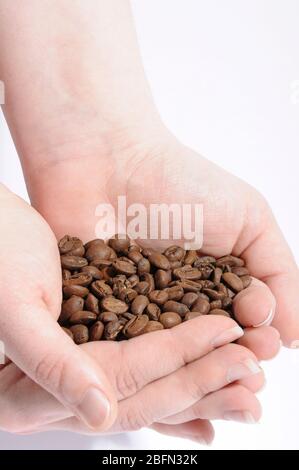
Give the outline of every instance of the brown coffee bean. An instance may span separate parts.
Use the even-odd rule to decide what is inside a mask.
[[[148,314],[149,319],[154,321],[158,321],[161,313],[161,311],[158,305],[154,303],[149,303],[147,306],[146,311],[147,316]]]
[[[149,299],[151,303],[155,303],[160,306],[166,303],[168,299],[168,293],[165,291],[167,290],[155,290],[149,293]]]
[[[194,311],[190,312],[188,312],[185,316],[184,321],[188,321],[201,316],[203,315],[202,313]]]
[[[217,267],[214,272],[213,279],[214,284],[216,285],[220,284],[223,272],[221,268]]]
[[[240,277],[249,275],[250,274],[247,268],[245,267],[235,267],[233,268],[232,268],[231,272],[235,274]]]
[[[174,327],[180,324],[182,321],[181,317],[175,312],[165,312],[161,314],[159,320],[160,322],[166,329]]]
[[[225,299],[222,300],[224,301],[219,300],[215,300],[210,303],[210,310],[219,309],[226,308],[224,304]],[[229,306],[228,304],[227,306]]]
[[[143,257],[138,263],[137,268],[138,275],[141,276],[145,274],[146,273],[150,273],[150,270],[151,268],[149,260],[147,258]]]
[[[67,235],[61,239],[58,245],[61,256],[62,255],[66,254],[71,255],[83,257],[85,253],[85,249],[83,243],[79,238],[75,237],[71,237]]]
[[[211,310],[209,314],[212,315],[218,315],[222,316],[231,317],[229,313],[226,311],[222,309],[213,309],[215,310]]]
[[[183,281],[176,281],[176,285],[182,287],[185,293],[191,292],[196,293],[197,293],[202,289],[202,285],[198,283],[201,281],[196,282],[191,280],[185,280]]]
[[[114,321],[118,321],[118,317],[115,313],[105,311],[107,312],[104,312],[100,313],[99,318],[100,321],[104,323],[106,323]]]
[[[81,310],[83,311],[77,311],[71,315],[71,316],[68,321],[71,325],[82,324],[87,325],[93,322],[97,319],[97,315],[93,312],[87,311]]]
[[[132,261],[137,265],[138,265],[139,261],[143,259],[143,256],[139,250],[133,249],[134,250],[130,250],[128,254],[128,258]]]
[[[240,292],[244,289],[242,280],[236,275],[232,273],[224,273],[222,277],[223,279],[230,288],[235,292]]]
[[[240,278],[243,284],[243,289],[245,289],[249,287],[251,285],[252,281],[252,277],[248,275],[244,276],[243,276]]]
[[[186,265],[190,265],[192,266],[193,264],[198,258],[197,252],[193,250],[190,250],[190,251],[186,253],[186,255],[184,259],[184,264]]]
[[[126,303],[130,303],[134,301],[134,300],[138,295],[136,291],[136,290],[128,288],[122,288],[124,289],[120,289],[119,294],[115,296]]]
[[[94,280],[100,280],[104,277],[103,276],[101,272],[97,267],[93,266],[86,266],[81,269],[81,272],[90,274]]]
[[[174,286],[165,289],[168,295],[168,300],[171,300],[180,301],[184,295],[184,291],[182,287],[180,286]]]
[[[63,281],[63,286],[78,285],[85,287],[89,286],[89,285],[92,281],[92,277],[87,273],[80,273],[82,272],[78,273],[72,274],[70,278]]]
[[[103,280],[99,280],[101,281],[94,281],[91,286],[91,289],[95,296],[101,299],[102,298],[112,295],[113,292],[110,286]]]
[[[160,322],[156,321],[150,320],[145,327],[142,333],[143,334],[144,334],[156,331],[163,330],[164,328],[162,324]]]
[[[59,319],[59,321],[63,323],[67,322],[72,315],[76,312],[82,310],[83,310],[84,304],[84,299],[80,297],[73,295],[73,296],[69,298],[69,299],[62,303],[61,313]]]
[[[173,273],[175,277],[181,280],[197,280],[201,279],[202,275],[199,269],[193,267],[188,265],[186,265],[181,268],[175,269],[174,269]]]
[[[210,301],[209,297],[205,294],[201,292],[200,292],[196,295],[198,295],[198,297],[207,301],[210,302]]]
[[[136,315],[133,315],[133,314],[129,312],[126,312],[120,316],[124,318],[127,320],[133,319],[132,318]],[[118,317],[119,319],[121,318],[119,317]]]
[[[104,332],[104,324],[100,321],[98,321],[90,328],[89,333],[89,340],[92,341],[97,341],[101,340],[102,337]]]
[[[80,344],[87,343],[89,339],[89,333],[88,328],[84,325],[75,325],[70,327],[70,330],[73,335],[74,342],[79,345]]]
[[[153,252],[148,258],[150,263],[156,268],[168,271],[170,268],[169,260],[168,260],[166,256],[162,254],[157,252]]]
[[[90,247],[98,245],[102,245],[106,243],[105,242],[103,239],[94,239],[88,242],[84,245],[86,251],[87,250],[90,248]]]
[[[78,285],[71,285],[63,287],[63,293],[65,298],[69,298],[73,295],[75,295],[79,297],[85,297],[89,294],[89,290],[85,287]]]
[[[223,300],[225,298],[226,294],[227,293],[222,292],[218,292],[212,289],[203,289],[203,293],[207,295],[211,300]]]
[[[124,302],[112,296],[107,296],[102,299],[101,304],[102,308],[107,311],[110,311],[118,315],[118,314],[122,314],[128,311],[128,305]]]
[[[149,286],[149,293],[154,290],[155,290],[155,285],[154,276],[152,274],[148,273],[144,273],[141,277],[141,280],[147,282]]]
[[[181,317],[184,317],[185,315],[189,310],[189,308],[185,305],[176,301],[170,300],[171,301],[167,301],[163,306],[163,311],[166,312],[174,312],[178,313]]]
[[[139,282],[139,276],[135,274],[134,274],[130,276],[127,281],[129,281],[129,286],[127,287],[134,288]]]
[[[187,292],[183,297],[181,301],[181,303],[185,304],[189,309],[191,308],[193,304],[197,301],[198,297],[198,295],[197,294],[192,292]]]
[[[173,270],[179,268],[183,266],[183,261],[169,261],[170,265],[170,270]]]
[[[245,263],[244,260],[241,259],[233,256],[226,256],[219,259],[218,259],[216,263],[217,267],[227,266],[234,267],[243,267]]]
[[[211,256],[199,256],[197,260],[194,262],[194,266],[197,267],[199,267],[205,265],[216,265],[216,258],[215,258]]]
[[[111,266],[112,266],[113,261],[110,259],[94,258],[91,262],[90,260],[89,266],[93,266],[101,270],[102,276],[103,274],[103,269],[108,268]]]
[[[99,243],[89,246],[85,254],[85,256],[89,262],[97,258],[98,259],[107,259],[109,260],[111,256],[111,249],[106,244],[102,243]]]
[[[86,309],[95,313],[98,315],[99,313],[99,302],[98,300],[93,294],[89,293],[85,301],[85,307]]]
[[[130,241],[128,237],[126,235],[120,234],[118,234],[113,237],[114,238],[109,239],[108,244],[116,253],[126,253],[130,245]]]
[[[229,297],[225,297],[222,301],[222,306],[219,307],[217,306],[213,308],[218,308],[222,309],[220,308],[226,309],[232,306],[233,302],[231,298]],[[211,304],[211,310],[212,308],[212,302]]]
[[[72,332],[69,328],[63,327],[62,326],[63,331],[73,340],[74,340],[74,336]]]
[[[136,273],[136,267],[129,259],[128,261],[117,259],[112,264],[116,272],[129,276]]]
[[[133,301],[130,308],[131,312],[135,315],[142,315],[143,312],[149,303],[149,298],[143,295],[138,295]]]
[[[204,315],[208,314],[210,310],[210,305],[209,301],[206,300],[200,297],[199,297],[193,305],[192,304],[191,310],[194,311],[199,312]]]
[[[142,252],[143,256],[147,258],[154,252],[154,250],[150,248],[143,248],[141,252]]]
[[[88,263],[87,259],[79,256],[67,255],[62,255],[61,258],[61,264],[63,268],[72,271],[80,269],[83,267],[88,265]]]
[[[71,271],[64,269],[62,269],[62,279],[63,281],[66,280],[70,279],[71,275]]]
[[[142,281],[137,284],[134,289],[138,294],[145,295],[149,293],[150,288],[148,283],[144,281]]]
[[[171,270],[166,271],[164,270],[158,269],[155,274],[154,276],[155,282],[157,289],[165,289],[171,281],[172,277],[172,273]]]
[[[113,321],[106,324],[104,331],[104,335],[106,340],[110,341],[114,341],[122,330],[123,330],[124,326],[122,323],[117,320],[118,321]]]
[[[197,282],[201,289],[214,289],[216,287],[214,283],[212,281],[208,280],[201,280],[197,281]]]
[[[171,246],[165,250],[164,254],[170,262],[176,261],[180,261],[185,257],[186,251],[182,248],[178,246],[174,245],[172,246]]]
[[[125,326],[123,331],[125,336],[129,338],[132,338],[141,335],[146,327],[149,321],[149,319],[147,315],[143,315],[139,316],[136,316],[130,320],[129,321]]]

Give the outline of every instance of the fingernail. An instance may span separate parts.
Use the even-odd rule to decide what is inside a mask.
[[[234,365],[229,368],[227,375],[227,379],[228,383],[232,383],[232,382],[246,378],[252,375],[259,374],[262,370],[258,364],[258,363],[251,359],[248,359],[242,363],[239,363]]]
[[[238,339],[244,335],[244,332],[241,327],[237,326],[235,327],[224,331],[219,335],[212,341],[212,346],[215,348],[219,347],[223,345],[234,341]]]
[[[263,326],[269,326],[271,324],[274,317],[274,315],[275,311],[273,307],[270,311],[270,312],[266,319],[262,322],[258,324],[252,326],[255,328],[257,328]]]
[[[292,342],[290,346],[291,349],[299,349],[299,340],[296,340]]]
[[[99,428],[106,420],[110,413],[110,403],[104,393],[100,390],[96,388],[89,388],[85,394],[82,400],[79,404],[76,409],[76,413],[89,427],[94,428]]]
[[[240,422],[250,424],[256,424],[257,422],[251,413],[247,411],[231,411],[224,413],[223,417],[225,420],[232,421]]]

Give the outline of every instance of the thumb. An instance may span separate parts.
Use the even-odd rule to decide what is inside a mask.
[[[7,356],[31,378],[54,396],[88,426],[94,430],[105,431],[112,425],[116,417],[117,403],[111,386],[104,373],[94,360],[70,339],[51,316],[45,308],[37,308],[30,305],[24,306],[18,311],[14,311],[14,321],[12,325],[11,315],[3,315],[7,318],[1,325],[1,334]]]

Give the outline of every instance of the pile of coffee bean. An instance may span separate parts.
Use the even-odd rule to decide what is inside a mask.
[[[61,259],[63,291],[63,299],[59,323],[77,345],[90,341],[107,340],[122,340],[132,338],[142,334],[173,327],[183,322],[202,315],[224,315],[233,318],[233,300],[236,294],[247,288],[251,282],[251,277],[242,259],[229,255],[217,259],[192,250],[186,251],[178,246],[171,246],[162,253],[147,248],[143,249],[127,237],[116,235],[106,243],[99,238],[84,244],[79,238],[66,235],[58,243]]]

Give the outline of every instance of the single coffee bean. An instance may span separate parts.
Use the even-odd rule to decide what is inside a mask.
[[[72,271],[80,269],[83,267],[88,265],[88,263],[87,259],[79,256],[67,255],[62,255],[61,258],[61,264],[63,268]]]
[[[89,294],[89,290],[85,287],[78,285],[71,285],[63,287],[63,293],[65,298],[69,298],[73,295],[75,295],[81,297],[85,297]]]
[[[74,336],[72,332],[69,328],[63,327],[62,326],[63,331],[73,340],[74,340]]]
[[[172,279],[172,274],[171,270],[166,271],[164,270],[158,269],[155,274],[154,276],[155,282],[157,289],[165,289],[171,281]]]
[[[149,303],[146,308],[146,313],[151,321],[158,321],[161,313],[160,307],[157,304],[153,303]]]
[[[155,303],[160,306],[166,303],[168,299],[168,293],[165,291],[167,290],[155,290],[149,293],[149,299],[151,303]]]
[[[113,321],[106,324],[104,331],[104,335],[106,340],[110,341],[114,341],[122,330],[123,330],[124,326],[122,323],[117,320],[118,321]]]
[[[188,312],[185,316],[184,321],[188,321],[201,316],[203,315],[202,313],[194,311],[190,312]]]
[[[79,272],[79,273],[72,274],[71,277],[63,281],[63,286],[78,285],[85,287],[89,286],[89,285],[92,281],[92,277],[87,273],[83,273]]]
[[[136,291],[136,290],[128,288],[122,288],[124,289],[120,289],[119,293],[116,297],[123,301],[127,303],[130,303],[134,301],[134,300],[138,295]]]
[[[143,257],[138,263],[137,268],[138,275],[141,276],[145,274],[146,273],[150,273],[151,266],[149,261],[147,258]]]
[[[189,310],[189,308],[185,305],[182,303],[176,302],[178,301],[168,300],[163,306],[163,311],[166,312],[174,312],[178,313],[181,317],[184,317],[185,315]]]
[[[206,280],[208,280],[214,271],[214,267],[209,265],[201,265],[197,267],[201,273],[201,279]]]
[[[155,290],[155,285],[154,276],[152,274],[148,273],[144,273],[141,277],[141,280],[147,282],[149,286],[149,289],[148,293],[153,292],[151,291]]]
[[[128,305],[124,302],[112,296],[107,296],[102,299],[101,304],[102,308],[107,311],[110,311],[118,315],[118,314],[122,314],[128,311]]]
[[[75,325],[70,327],[70,330],[73,335],[74,342],[79,345],[79,344],[83,344],[88,342],[89,340],[89,331],[86,325]]]
[[[130,241],[128,237],[126,235],[118,234],[113,237],[114,238],[109,239],[108,243],[111,248],[117,253],[126,253],[130,245]]]
[[[170,262],[177,261],[181,261],[185,256],[186,252],[183,248],[173,245],[175,246],[171,246],[165,250],[164,254]]]
[[[184,264],[187,265],[191,265],[191,267],[198,258],[197,252],[194,250],[190,250],[190,251],[186,253],[186,255],[184,259]]]
[[[149,293],[150,287],[148,283],[144,281],[140,281],[135,287],[135,290],[138,294],[145,295]]]
[[[189,292],[185,294],[184,295],[181,301],[181,303],[182,303],[188,307],[190,309],[195,302],[197,301],[198,297],[197,293]]]
[[[149,319],[147,315],[143,315],[139,316],[136,316],[130,320],[129,321],[125,326],[123,331],[125,336],[129,338],[132,338],[141,335],[146,327],[149,321]]]
[[[103,276],[101,272],[97,267],[93,266],[86,266],[82,268],[81,271],[82,272],[90,274],[94,280],[101,280]]]
[[[101,281],[94,281],[91,286],[91,289],[94,295],[100,299],[105,297],[108,296],[112,295],[113,292],[110,286],[103,280],[99,280]]]
[[[198,283],[201,281],[196,282],[191,280],[184,280],[182,281],[176,281],[176,285],[181,287],[185,293],[191,292],[196,293],[197,293],[202,289],[202,285]]]
[[[200,297],[199,297],[193,305],[192,304],[191,310],[194,311],[199,312],[203,315],[205,315],[209,313],[210,309],[210,305],[209,301],[206,300]]]
[[[93,312],[87,311],[82,311],[77,311],[71,315],[71,316],[68,321],[71,325],[82,324],[87,325],[93,322],[97,319],[97,315]]]
[[[164,329],[163,325],[159,322],[158,321],[150,320],[145,327],[142,333],[143,334],[144,334],[156,331],[162,330]]]
[[[168,261],[167,257],[162,254],[157,252],[153,252],[148,258],[150,263],[156,268],[168,271],[170,268],[169,259]]]
[[[231,315],[226,311],[222,309],[213,309],[215,310],[211,310],[209,314],[212,315],[218,315],[222,316],[231,317]]]
[[[205,294],[201,292],[200,292],[197,294],[199,298],[206,300],[208,302],[210,301],[209,297]]]
[[[250,274],[248,269],[245,267],[234,267],[234,269],[233,267],[231,271],[234,275],[235,274],[240,277],[244,276],[248,276]]]
[[[149,248],[143,248],[142,251],[141,250],[143,256],[147,258],[149,258],[154,251],[153,249]]]
[[[143,258],[143,256],[139,250],[134,249],[134,250],[129,251],[128,256],[128,258],[132,261],[137,265],[138,265],[139,261],[141,261]]]
[[[213,281],[215,285],[219,285],[220,284],[223,272],[221,268],[218,267],[216,268],[215,269],[213,277]]]
[[[61,313],[59,319],[61,323],[67,322],[70,318],[75,312],[83,310],[84,304],[84,299],[80,297],[73,295],[73,296],[69,298],[69,299],[62,303]]]
[[[183,261],[169,261],[170,265],[170,270],[175,270],[173,269],[181,268],[183,265]]]
[[[70,279],[71,275],[71,271],[64,269],[62,269],[62,279],[63,281],[66,280]]]
[[[112,264],[116,272],[129,276],[136,273],[136,267],[129,259],[128,261],[117,259]]]
[[[240,259],[231,255],[230,256],[226,256],[219,259],[218,259],[216,263],[217,267],[227,266],[234,267],[243,267],[245,263],[244,260]]]
[[[129,286],[127,287],[133,288],[138,284],[140,280],[139,281],[139,276],[135,274],[134,274],[130,276],[127,281],[129,281]]]
[[[182,321],[181,317],[175,312],[165,312],[161,314],[159,320],[162,325],[167,329],[174,327],[180,324]]]
[[[224,301],[219,300],[215,300],[210,303],[210,310],[219,309],[226,308],[224,304],[225,299],[222,300]],[[228,304],[227,306],[229,306]]]
[[[171,300],[180,301],[184,295],[184,291],[182,287],[180,286],[174,286],[165,289],[168,295],[168,300]]]
[[[89,333],[89,337],[90,341],[97,341],[101,340],[102,337],[104,332],[104,324],[100,321],[95,322],[93,325],[90,329]]]
[[[202,276],[200,270],[189,265],[186,265],[181,268],[175,269],[174,269],[173,273],[175,277],[181,280],[197,280],[201,279]]]
[[[110,259],[94,258],[91,262],[90,260],[89,266],[93,266],[97,268],[101,271],[103,277],[103,269],[112,266],[113,261]]]
[[[105,245],[105,241],[102,239],[94,239],[88,242],[84,245],[86,251],[87,250],[90,248],[90,247],[98,245]]]
[[[98,315],[99,313],[99,302],[97,298],[93,294],[89,293],[85,301],[85,305],[86,309],[95,313]]]
[[[252,281],[252,277],[248,275],[245,275],[240,278],[243,284],[243,289],[245,289],[249,287],[251,285]]]
[[[99,320],[104,323],[106,323],[114,321],[118,321],[118,317],[115,313],[106,311],[99,314]]]
[[[142,315],[143,312],[149,303],[149,298],[143,295],[138,295],[133,301],[131,305],[131,312],[135,315]]]
[[[214,283],[212,281],[208,280],[201,280],[197,281],[197,282],[201,289],[214,289],[216,287]]]
[[[216,265],[216,258],[215,258],[211,256],[201,256],[197,258],[197,259],[194,263],[194,267],[199,267],[205,265]]]
[[[103,243],[98,243],[100,244],[94,244],[89,247],[86,252],[85,256],[89,262],[97,258],[98,259],[107,259],[109,260],[111,256],[111,249],[107,245]]]
[[[120,316],[124,318],[127,320],[129,320],[133,318],[134,316],[135,318],[135,315],[129,312],[126,312]],[[118,318],[120,318],[119,316]]]
[[[80,256],[80,257],[84,256],[85,252],[85,250],[84,246],[82,242],[79,238],[75,237],[71,237],[67,235],[61,239],[58,245],[59,249],[61,255],[67,254],[69,255]]]
[[[223,300],[225,298],[226,294],[227,293],[222,292],[218,292],[212,289],[203,289],[203,293],[207,295],[211,300]]]
[[[230,288],[235,292],[240,292],[244,289],[242,280],[236,275],[232,273],[224,273],[222,277],[223,279]]]

